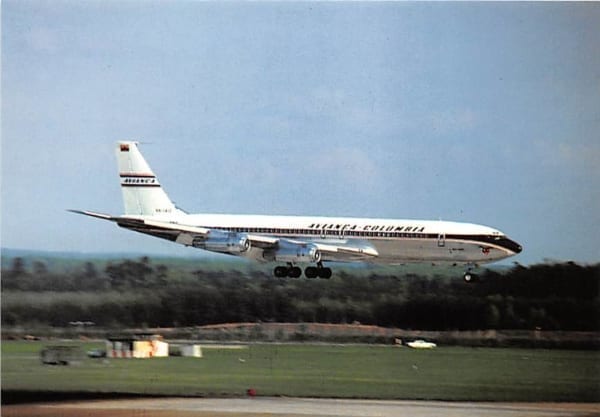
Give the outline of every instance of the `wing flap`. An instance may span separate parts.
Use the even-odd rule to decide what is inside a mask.
[[[340,261],[363,260],[367,260],[378,257],[379,254],[375,248],[369,245],[358,245],[354,246],[341,244],[330,244],[315,242],[311,243],[315,245],[322,254],[323,258]]]
[[[324,253],[339,254],[345,254],[355,256],[366,257],[364,258],[372,257],[376,257],[380,255],[374,247],[365,245],[363,246],[336,245],[321,243],[313,243],[320,251]]]
[[[276,250],[282,246],[298,246],[302,247],[311,246],[315,247],[321,254],[322,260],[346,262],[349,261],[367,261],[380,256],[375,248],[367,242],[364,241],[348,243],[348,241],[329,242],[317,241],[310,241],[294,239],[282,239],[270,238],[278,241],[272,246],[264,248]],[[261,238],[269,238],[261,236]]]
[[[275,237],[269,236],[250,234],[248,234],[247,237],[250,241],[252,246],[263,249],[272,249],[277,247],[281,239]]]

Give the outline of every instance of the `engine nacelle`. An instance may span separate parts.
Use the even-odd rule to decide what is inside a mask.
[[[269,260],[278,262],[301,263],[317,263],[321,261],[321,254],[317,247],[308,243],[307,245],[293,245],[282,247],[272,252],[265,252],[264,257]]]
[[[206,239],[194,239],[193,246],[210,251],[233,254],[239,254],[247,251],[250,247],[250,242],[245,234],[229,233],[217,234],[213,232]]]

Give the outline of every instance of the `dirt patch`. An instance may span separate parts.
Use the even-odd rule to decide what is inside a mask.
[[[158,417],[234,417],[234,413],[227,413],[203,411],[167,410],[147,410],[117,409],[87,408],[84,410],[80,408],[64,407],[57,405],[50,405],[40,404],[38,405],[15,405],[2,407],[2,416],[5,417],[129,417],[133,416]],[[263,417],[267,414],[248,414],[244,413],[244,417]]]

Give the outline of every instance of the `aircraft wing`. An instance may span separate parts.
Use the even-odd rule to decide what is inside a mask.
[[[294,259],[295,254],[312,252],[313,262],[317,259],[324,261],[338,261],[342,262],[357,261],[368,261],[380,255],[372,245],[365,241],[329,240],[311,240],[282,238],[266,235],[230,232],[224,230],[207,228],[187,225],[169,221],[140,218],[129,216],[112,216],[107,214],[78,210],[67,210],[71,212],[114,222],[120,226],[128,229],[173,241],[188,246],[192,246],[218,252],[240,255],[252,247],[260,250],[257,258],[269,260],[290,259]],[[298,257],[298,261],[306,261],[302,258]]]
[[[314,244],[322,254],[323,258],[326,260],[343,261],[366,260],[378,257],[379,254],[375,248],[366,242],[350,245],[342,243],[325,243],[315,242]]]
[[[211,229],[199,227],[183,225],[175,223],[169,222],[149,220],[143,220],[144,224],[151,227],[155,227],[163,230],[172,231],[176,233],[186,233],[194,235],[197,237],[208,236],[206,235],[210,234]]]
[[[75,213],[111,221],[116,222],[119,226],[159,237],[167,238],[170,240],[178,240],[179,236],[184,234],[192,238],[203,238],[209,235],[212,230],[206,228],[184,225],[172,222],[138,218],[126,216],[113,216],[105,214],[88,211],[78,210],[67,210]]]
[[[277,238],[266,236],[260,236],[250,235],[248,236],[254,247],[255,243],[255,238],[260,240],[256,242],[262,249],[271,254],[274,259],[277,259],[280,253],[299,252],[310,250],[318,251],[320,260],[325,261],[337,261],[341,262],[358,261],[366,261],[371,260],[379,255],[376,249],[366,241],[359,241],[351,243],[344,240],[312,240]]]

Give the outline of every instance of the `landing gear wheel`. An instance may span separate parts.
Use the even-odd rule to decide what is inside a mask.
[[[318,269],[319,268],[310,266],[306,268],[305,269],[304,273],[306,277],[306,278],[313,279],[317,277],[318,275]]]
[[[289,268],[284,266],[278,266],[274,268],[274,276],[278,278],[283,278],[288,276],[288,272]]]
[[[466,272],[463,278],[466,283],[472,283],[477,281],[478,279],[477,275],[474,274],[470,272]]]
[[[302,274],[302,270],[298,267],[290,267],[288,270],[287,275],[288,277],[293,278],[299,278]]]
[[[319,268],[317,269],[319,278],[327,279],[331,278],[332,274],[332,270],[329,268]]]

